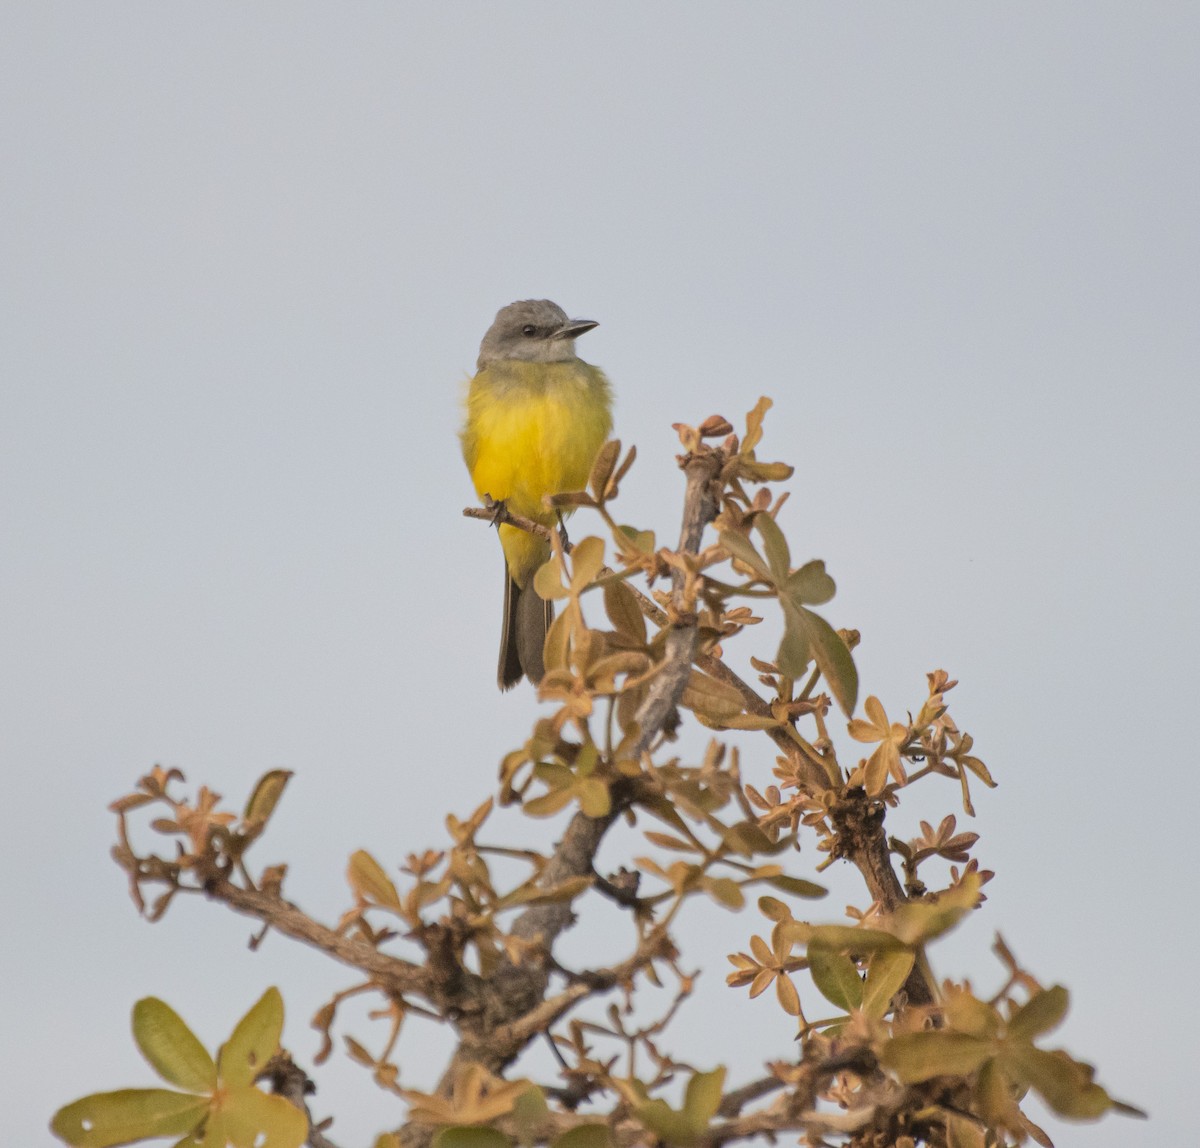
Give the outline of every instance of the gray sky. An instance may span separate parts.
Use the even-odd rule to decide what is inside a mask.
[[[495,309],[514,298],[547,296],[602,325],[579,348],[611,373],[619,432],[642,456],[622,498],[627,519],[674,536],[679,489],[670,424],[721,412],[738,422],[761,392],[775,398],[762,454],[800,464],[784,520],[799,558],[824,557],[840,588],[827,616],[863,630],[863,685],[897,715],[921,703],[925,672],[942,665],[963,682],[951,700],[1002,787],[977,798],[982,863],[999,871],[984,911],[933,956],[936,969],[991,991],[1000,973],[986,949],[998,929],[1037,975],[1074,993],[1061,1043],[1092,1062],[1115,1094],[1151,1109],[1153,1125],[1050,1126],[1059,1145],[1185,1144],[1194,1132],[1195,993],[1172,987],[1196,950],[1194,742],[1198,479],[1198,9],[1193,3],[824,4],[39,4],[0,8],[0,635],[0,765],[10,811],[2,856],[5,1134],[13,1144],[47,1144],[49,1112],[86,1091],[152,1082],[127,1033],[136,998],[162,995],[213,1045],[270,982],[284,989],[288,1044],[306,1061],[318,1046],[307,1017],[351,975],[279,938],[248,954],[249,925],[212,905],[182,903],[153,928],[138,920],[108,851],[114,828],[104,806],[158,761],[241,802],[258,774],[278,765],[297,771],[258,862],[289,861],[288,895],[327,920],[347,905],[344,858],[364,846],[390,867],[415,848],[441,844],[444,811],[469,812],[537,713],[528,688],[500,697],[493,685],[502,574],[495,538],[458,514],[472,497],[455,439],[460,388]],[[786,1017],[724,989],[725,956],[762,918],[686,923],[707,994],[682,1021],[687,1054],[745,1076],[792,1048]],[[321,1075],[316,1107],[348,1148],[399,1119],[361,1071],[338,1058]],[[956,809],[951,784],[918,786],[906,799],[906,825]],[[406,1082],[427,1083],[438,1042],[421,1034],[407,1047]],[[836,918],[857,887],[842,879],[813,915]],[[743,768],[763,783],[773,757],[758,745]]]

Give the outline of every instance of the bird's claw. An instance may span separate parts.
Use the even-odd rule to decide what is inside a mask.
[[[497,528],[507,519],[508,513],[505,501],[501,499],[494,499],[489,495],[485,495],[483,500],[485,509],[492,513],[490,521],[492,526]]]

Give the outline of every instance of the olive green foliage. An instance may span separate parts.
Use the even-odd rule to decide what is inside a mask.
[[[146,997],[134,1006],[132,1022],[133,1034],[140,1051],[159,1076],[174,1088],[129,1089],[91,1095],[61,1109],[52,1120],[52,1131],[67,1143],[85,1148],[108,1148],[151,1138],[174,1137],[178,1148],[226,1148],[298,1148],[308,1137],[309,1123],[304,1112],[280,1096],[259,1089],[255,1083],[278,1051],[284,1016],[280,993],[271,987],[241,1020],[214,1059],[179,1016],[161,1000]]]
[[[991,1148],[1050,1140],[1021,1107],[1030,1091],[1061,1117],[1084,1120],[1132,1108],[1110,1098],[1086,1064],[1044,1042],[1067,1011],[1067,990],[1041,984],[997,937],[993,992],[935,973],[929,948],[979,909],[990,874],[973,855],[979,839],[946,810],[908,841],[887,834],[886,817],[914,788],[973,817],[972,788],[996,784],[946,701],[956,684],[944,670],[929,672],[911,710],[860,695],[855,630],[836,629],[825,615],[836,586],[820,560],[798,560],[784,531],[787,465],[757,458],[768,400],[758,402],[739,437],[722,417],[678,428],[686,483],[679,545],[618,519],[613,508],[635,455],[612,441],[598,455],[588,488],[552,500],[597,528],[571,548],[558,534],[534,585],[559,608],[546,640],[541,712],[526,742],[502,757],[498,791],[464,816],[448,814],[444,842],[410,852],[400,866],[356,851],[346,869],[352,900],[338,922],[320,923],[283,896],[286,865],[248,866],[291,775],[266,773],[239,816],[205,788],[189,796],[178,771],[154,770],[118,803],[120,862],[139,908],[156,920],[178,895],[201,893],[356,968],[359,981],[318,1008],[313,1024],[325,1035],[318,1066],[340,1042],[397,1104],[394,1124],[380,1132],[376,1148],[659,1145],[704,1148],[766,1135],[813,1146]],[[283,1006],[273,989],[247,1014],[214,1060],[167,1005],[149,998],[134,1007],[134,1039],[169,1087],[96,1094],[61,1109],[51,1127],[68,1144],[99,1147],[167,1136],[181,1145],[331,1145],[325,1125],[312,1125],[303,1100],[309,1072],[278,1049]],[[745,911],[745,947],[728,957],[729,1008],[774,1008],[787,1033],[780,1044],[764,1024],[763,1070],[755,1080],[731,1083],[713,1048],[672,1049],[672,1023],[696,983],[674,938],[682,913]],[[604,898],[627,916],[629,952],[612,966],[568,969],[555,956],[558,937]],[[422,1056],[421,1039],[405,1043],[415,1017],[450,1026],[458,1044],[432,1092],[407,1086],[405,1056]],[[863,898],[840,920],[810,918],[825,868],[852,865],[863,879]],[[637,828],[644,845],[612,873],[592,864],[608,829],[618,818]],[[342,1033],[339,1005],[363,994],[374,1001],[377,1032]],[[558,1071],[541,1080],[513,1069],[534,1040],[549,1040]],[[499,841],[490,830],[496,801],[529,816],[519,841]],[[697,760],[676,752],[678,730],[688,721],[711,732]],[[146,815],[165,846],[143,853],[131,844],[129,819]],[[783,635],[763,650],[753,627],[771,617]],[[641,1004],[645,986],[668,990],[660,1013]],[[737,648],[754,669],[748,682],[724,658]],[[485,514],[538,532],[500,507]],[[541,820],[567,812],[566,831]],[[742,730],[738,749],[722,737]]]

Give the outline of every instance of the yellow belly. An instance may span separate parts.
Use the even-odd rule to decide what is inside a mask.
[[[472,379],[467,399],[466,419],[461,436],[464,456],[478,495],[504,501],[511,511],[550,525],[555,517],[543,504],[543,496],[584,488],[596,455],[611,431],[611,390],[602,371],[579,360],[557,363],[530,363],[510,361],[492,364]],[[529,534],[502,526],[501,539],[510,570],[521,587],[549,553],[547,545]]]

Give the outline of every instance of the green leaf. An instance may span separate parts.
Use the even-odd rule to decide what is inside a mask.
[[[580,780],[575,789],[580,808],[587,816],[598,819],[607,816],[611,809],[611,798],[608,786],[602,779],[589,777]]]
[[[962,1076],[972,1073],[996,1052],[994,1041],[962,1034],[944,1031],[923,1031],[896,1036],[884,1046],[880,1059],[884,1066],[892,1071],[905,1083],[918,1083],[939,1075]]]
[[[739,910],[744,906],[745,898],[737,882],[727,877],[711,877],[704,879],[703,884],[704,889],[715,901],[723,906],[732,910]]]
[[[534,764],[533,771],[535,777],[554,789],[568,788],[575,783],[575,775],[571,768],[562,762],[548,761],[539,761]]]
[[[596,745],[590,741],[580,746],[574,761],[574,772],[581,777],[588,777],[593,773],[599,761],[599,751]]]
[[[527,815],[535,817],[544,817],[551,816],[564,808],[571,802],[573,795],[573,788],[556,788],[538,797],[523,802],[522,809]]]
[[[174,1010],[157,998],[149,997],[136,1002],[132,1015],[132,1027],[134,1038],[141,1053],[158,1074],[169,1083],[192,1093],[211,1093],[216,1084],[216,1066],[210,1054]]]
[[[779,875],[765,879],[766,883],[779,890],[801,898],[812,899],[820,899],[828,894],[828,890],[822,886],[810,881],[786,875]]]
[[[784,618],[785,630],[776,657],[776,662],[782,674],[794,679],[802,677],[812,660],[813,654],[804,621],[796,607],[786,598],[780,598]]]
[[[641,531],[630,525],[620,525],[618,529],[620,542],[624,544],[629,550],[637,554],[650,555],[656,551],[656,537],[654,531]]]
[[[549,1116],[549,1108],[542,1088],[532,1084],[515,1099],[511,1113],[515,1125],[517,1142],[522,1145],[532,1145],[537,1139],[537,1132],[545,1123]]]
[[[871,956],[864,988],[862,1006],[867,1015],[875,1019],[881,1019],[885,1016],[893,998],[906,982],[915,961],[915,954],[908,950],[878,951]]]
[[[204,1123],[200,1135],[191,1134],[191,1139],[185,1138],[186,1148],[228,1148],[231,1141],[227,1131],[224,1110],[214,1109]]]
[[[883,951],[893,951],[907,948],[903,942],[893,934],[880,930],[839,925],[823,925],[815,926],[801,921],[787,921],[780,926],[789,940],[806,946],[813,945],[833,950],[863,955]]]
[[[1045,1051],[1025,1043],[1005,1042],[1001,1062],[1005,1072],[1019,1082],[1036,1090],[1051,1109],[1061,1116],[1076,1119],[1096,1119],[1114,1106],[1105,1089],[1094,1082],[1092,1066],[1078,1062],[1062,1051]]]
[[[456,1126],[441,1129],[433,1139],[432,1148],[511,1148],[513,1141],[501,1132],[493,1128],[466,1126]]]
[[[1029,1040],[1052,1030],[1060,1024],[1066,1014],[1069,1004],[1069,992],[1062,986],[1054,986],[1037,993],[1013,1015],[1006,1026],[1010,1038]]]
[[[227,1092],[223,1111],[227,1136],[236,1148],[299,1148],[308,1137],[309,1127],[305,1113],[281,1096],[268,1094],[248,1085],[231,1089]]]
[[[955,1031],[978,1037],[995,1037],[1000,1031],[1000,1018],[994,1006],[977,998],[969,991],[964,988],[946,993],[944,1004],[945,1016],[948,1027]]]
[[[366,850],[357,850],[350,858],[347,869],[347,879],[353,891],[366,902],[400,911],[401,905],[400,898],[395,886],[380,864]]]
[[[293,775],[292,770],[276,769],[268,772],[258,781],[253,792],[247,802],[243,816],[244,822],[264,825],[272,814],[288,782]]]
[[[1013,1081],[1002,1071],[998,1058],[991,1058],[982,1065],[978,1072],[974,1088],[974,1109],[987,1125],[1011,1125],[1017,1118],[1018,1109],[1016,1095],[1018,1091],[1023,1095],[1025,1088],[1016,1089]]]
[[[787,595],[800,605],[822,605],[834,596],[836,588],[834,581],[826,572],[824,560],[812,560],[801,567],[787,578],[785,589]]]
[[[271,986],[239,1021],[232,1035],[219,1052],[218,1059],[219,1072],[222,1082],[230,1088],[251,1084],[278,1049],[284,1018],[282,998],[277,988]]]
[[[677,1145],[686,1148],[694,1143],[698,1138],[690,1123],[683,1114],[672,1109],[662,1099],[654,1099],[636,1107],[635,1115],[642,1124],[668,1145]]]
[[[577,1126],[556,1139],[553,1143],[553,1148],[613,1148],[613,1141],[606,1125],[598,1123]]]
[[[807,952],[810,974],[819,991],[831,1002],[847,1012],[860,1007],[863,999],[863,985],[853,961],[846,955],[818,946],[809,945]]]
[[[794,472],[794,467],[780,462],[762,463],[743,457],[738,466],[738,474],[741,478],[754,482],[781,481],[791,477]]]
[[[852,716],[856,705],[858,688],[858,674],[850,651],[836,631],[819,615],[801,606],[793,606],[819,669],[834,698],[847,717]],[[785,597],[781,602],[790,603]],[[785,608],[785,617],[789,611]]]
[[[111,1092],[92,1094],[62,1108],[55,1113],[50,1126],[55,1135],[74,1148],[108,1148],[154,1137],[181,1136],[196,1127],[210,1106],[208,1098],[162,1089],[128,1089]]]
[[[716,1114],[721,1101],[726,1071],[724,1067],[719,1067],[711,1071],[694,1073],[686,1088],[683,1110],[684,1114],[690,1123],[699,1131],[705,1129]]]
[[[979,903],[981,882],[977,874],[967,874],[958,885],[939,894],[934,902],[910,902],[899,907],[890,917],[889,926],[901,940],[910,945],[920,944],[944,934],[956,925],[958,921]]]
[[[765,581],[771,582],[771,570],[767,563],[757,552],[747,536],[736,531],[729,530],[720,532],[719,539],[722,546],[729,554],[757,573]]]
[[[784,585],[788,579],[791,561],[789,547],[785,536],[775,520],[765,511],[754,515],[754,525],[762,536],[764,550],[773,582],[778,586]]]

